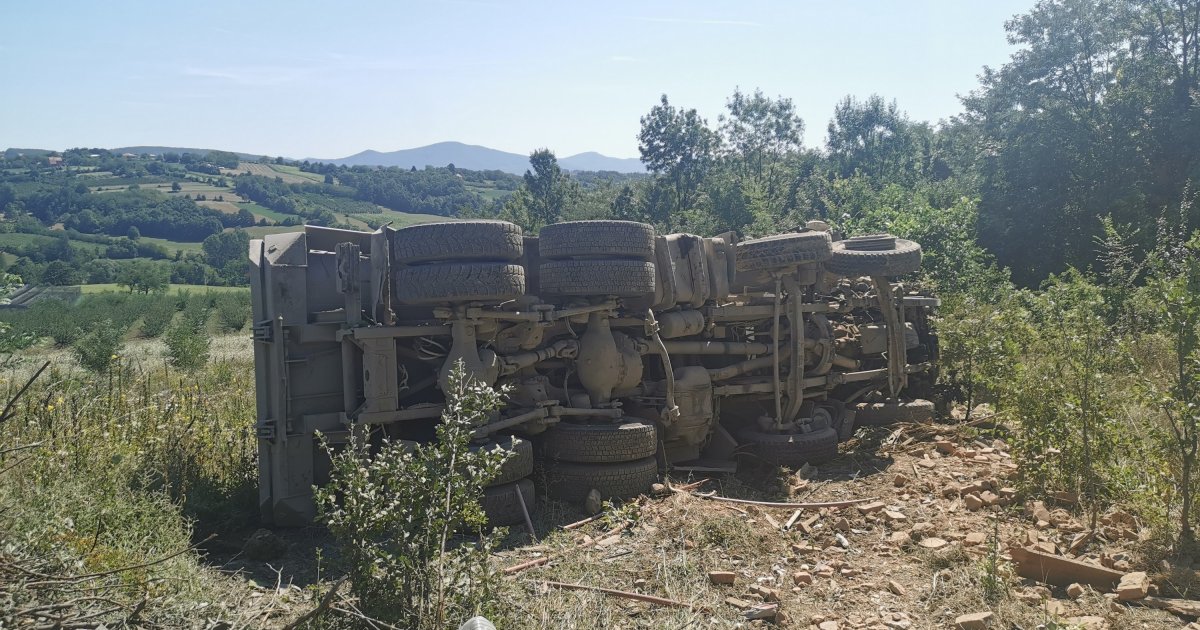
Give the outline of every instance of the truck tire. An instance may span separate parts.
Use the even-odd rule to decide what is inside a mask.
[[[756,239],[748,240],[737,244],[735,251],[737,271],[753,271],[791,266],[802,263],[828,261],[832,254],[832,241],[828,232],[801,232],[777,235]]]
[[[487,262],[445,263],[403,267],[396,271],[396,296],[404,304],[433,304],[447,302],[502,302],[517,298],[525,293],[525,279],[523,267],[517,264]]]
[[[869,236],[857,237],[833,243],[832,257],[824,264],[827,271],[846,276],[895,276],[917,271],[920,267],[922,251],[920,245],[915,242],[886,235],[873,235]]]
[[[487,485],[494,486],[508,484],[530,475],[533,471],[534,460],[532,443],[528,440],[515,436],[497,436],[484,444],[470,447],[471,452],[498,449],[511,453],[501,466],[500,473]]]
[[[480,220],[474,221],[427,223],[407,227],[397,230],[393,238],[393,257],[397,264],[414,264],[441,261],[484,261],[507,262],[519,260],[523,251],[523,241],[520,227],[509,222]]]
[[[898,422],[924,423],[933,421],[934,415],[934,405],[931,401],[918,399],[906,402],[893,400],[880,403],[860,403],[854,406],[855,416],[855,423],[859,426],[883,426]]]
[[[608,260],[555,260],[543,262],[540,267],[540,291],[547,294],[570,296],[602,296],[635,297],[654,293],[656,285],[655,266],[651,261],[612,259]],[[540,241],[538,246],[544,246],[544,241]]]
[[[490,525],[495,526],[511,525],[522,522],[524,518],[516,493],[520,492],[527,510],[532,513],[535,505],[536,496],[534,484],[530,479],[526,478],[513,483],[485,488],[480,504]]]
[[[808,433],[784,434],[766,433],[751,429],[742,430],[738,436],[741,441],[749,446],[751,452],[763,460],[772,464],[796,469],[805,464],[822,464],[837,457],[838,433],[834,428],[825,428]]]
[[[546,260],[555,260],[588,257],[626,258],[648,261],[654,260],[655,251],[655,232],[653,226],[644,223],[608,220],[566,222],[548,225],[542,228],[539,234],[539,249],[541,257]]]
[[[581,424],[561,422],[548,429],[542,436],[542,452],[545,457],[558,461],[582,463],[615,463],[631,461],[654,456],[657,450],[657,434],[653,424],[627,418],[618,423],[592,424]]]
[[[552,498],[570,502],[582,501],[592,488],[598,490],[603,499],[635,497],[645,492],[658,480],[657,461],[654,456],[630,462],[602,464],[586,463],[548,462],[544,464],[548,496]]]

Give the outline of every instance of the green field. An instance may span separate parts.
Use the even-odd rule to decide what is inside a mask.
[[[468,191],[479,195],[489,201],[503,200],[512,195],[514,191],[506,190],[502,190],[488,186],[482,186],[471,184],[464,185]]]
[[[273,210],[265,207],[255,202],[249,201],[237,203],[238,208],[243,208],[250,211],[254,215],[256,219],[261,218],[266,218],[272,221],[281,222],[290,217],[295,218],[296,215],[291,215]]]
[[[180,250],[186,253],[191,252],[200,253],[202,250],[200,242],[185,242],[177,241],[161,238],[141,236],[139,240],[159,245],[165,248],[168,253],[174,254],[175,251]]]
[[[278,173],[303,178],[315,183],[324,183],[324,176],[319,174],[302,171],[298,166],[271,164],[270,169]]]
[[[197,292],[202,292],[209,291],[223,293],[234,292],[249,292],[249,287],[210,286],[204,285],[170,284],[168,292],[172,294],[177,294],[184,291]],[[79,285],[80,290],[84,295],[110,292],[128,292],[129,288],[113,283],[107,283],[105,284],[99,284]]]
[[[16,233],[0,233],[0,250],[10,250],[14,248],[21,247],[36,243],[41,244],[51,243],[55,241],[55,237],[36,234]],[[105,248],[103,245],[72,240],[69,242],[73,248],[82,251],[102,252]]]

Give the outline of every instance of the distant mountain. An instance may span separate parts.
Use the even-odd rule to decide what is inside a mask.
[[[522,174],[529,169],[528,155],[507,152],[476,145],[469,145],[458,142],[443,142],[425,146],[388,152],[368,150],[347,157],[335,159],[308,159],[310,161],[352,166],[392,166],[404,168],[432,166],[442,167],[452,163],[457,167],[472,170],[498,170],[515,174]],[[611,158],[592,151],[559,159],[560,167],[569,170],[643,172],[644,168],[638,159]]]
[[[634,158],[615,158],[606,156],[596,152],[587,152],[558,159],[560,167],[569,170],[592,171],[614,171],[624,173],[641,173],[646,171],[640,159]]]
[[[130,153],[139,155],[144,154],[150,154],[161,155],[165,153],[175,153],[179,154],[188,153],[203,155],[209,153],[212,149],[185,148],[179,147],[152,146],[130,146],[110,149],[110,152],[117,154]],[[238,152],[233,152],[244,160],[251,161],[255,161],[264,156]]]

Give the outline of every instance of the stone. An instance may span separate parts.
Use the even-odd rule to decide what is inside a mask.
[[[911,531],[915,538],[927,535],[933,532],[935,529],[932,523],[928,522],[919,522],[914,524]]]
[[[975,546],[980,545],[986,542],[987,536],[980,532],[973,532],[966,535],[963,540],[963,544],[967,546]]]
[[[932,550],[941,549],[949,544],[946,540],[935,537],[926,537],[921,540],[919,544],[923,547]]]
[[[731,571],[710,571],[708,575],[711,583],[716,584],[734,584],[737,575]]]
[[[1118,600],[1122,602],[1140,600],[1148,596],[1150,587],[1150,581],[1146,573],[1138,571],[1126,574],[1122,577],[1116,589]]]
[[[651,485],[651,494],[654,496],[662,496],[668,494],[668,489],[666,485],[661,483],[655,483]]]
[[[287,550],[287,543],[281,538],[266,528],[259,528],[245,542],[242,551],[247,558],[257,561],[265,561],[274,559],[284,554]]]
[[[881,502],[876,501],[857,506],[858,511],[864,515],[873,513],[884,509],[885,505]]]
[[[793,582],[797,585],[809,585],[813,583],[813,578],[812,574],[806,571],[799,571],[792,574]]]
[[[906,589],[901,585],[897,582],[893,580],[888,580],[888,590],[894,594],[902,597],[906,595]]]
[[[832,620],[824,621],[818,624],[818,630],[839,630],[839,622]]]
[[[644,588],[648,582],[645,578],[640,578],[635,580],[633,584],[635,588],[640,589]]]
[[[750,593],[758,595],[765,601],[770,602],[778,602],[780,598],[780,592],[776,589],[756,584],[749,586]]]
[[[601,494],[600,494],[599,490],[593,488],[589,491],[584,500],[583,504],[583,508],[586,514],[591,515],[599,514],[603,507]]]
[[[979,630],[989,627],[993,617],[993,613],[989,612],[980,612],[958,616],[955,620],[956,626],[963,630]]]
[[[1039,551],[1049,554],[1057,554],[1057,548],[1055,544],[1051,542],[1039,542],[1032,547]]]
[[[976,511],[983,507],[985,503],[978,494],[971,493],[963,497],[963,502],[966,508],[971,511]]]
[[[948,440],[940,440],[934,443],[938,452],[948,455],[953,455],[957,450],[956,444]]]
[[[1085,591],[1084,587],[1078,583],[1073,583],[1067,587],[1066,592],[1069,598],[1073,599],[1077,599],[1083,595]]]
[[[908,477],[901,473],[897,473],[893,479],[894,486],[898,487],[902,487],[906,485],[909,481]]]
[[[889,521],[893,522],[904,521],[908,518],[901,512],[893,510],[884,510],[884,517]]]
[[[724,602],[740,610],[745,610],[752,607],[753,603],[739,598],[731,597],[726,597]]]
[[[990,491],[985,491],[980,494],[979,498],[983,501],[984,504],[989,506],[994,505],[999,501],[1000,497],[992,492]]]
[[[849,532],[851,528],[849,521],[844,517],[837,520],[834,524],[834,528],[843,532]]]

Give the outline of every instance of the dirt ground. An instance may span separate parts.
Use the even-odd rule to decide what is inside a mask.
[[[570,531],[550,531],[550,523],[581,515],[543,509],[537,522],[541,544],[511,547],[496,560],[504,568],[550,555],[550,563],[509,575],[507,601],[511,615],[502,627],[619,628],[750,627],[773,625],[791,628],[924,628],[967,627],[1022,628],[1179,628],[1188,621],[1169,612],[1119,602],[1103,588],[1065,589],[1019,577],[1008,547],[1034,545],[1048,553],[1066,554],[1085,528],[1066,495],[1062,504],[1026,502],[1008,485],[1016,469],[1002,441],[951,435],[951,427],[908,426],[860,431],[857,439],[843,446],[843,455],[827,465],[788,474],[764,467],[714,479],[695,490],[642,500],[638,506]],[[1148,535],[1129,514],[1115,511],[1072,557],[1133,572],[1143,560],[1134,552]],[[858,502],[842,508],[800,509],[726,502],[702,497],[706,494],[780,502]],[[678,602],[677,608],[588,591],[565,590],[546,582],[560,582],[650,595]],[[774,618],[750,621],[747,617],[772,612],[766,603],[778,603]],[[961,616],[989,612],[977,627]],[[672,479],[676,486],[692,480]]]
[[[1022,546],[1124,572],[1146,570],[1153,581],[1150,596],[1181,597],[1196,577],[1191,567],[1167,569],[1161,557],[1147,553],[1150,533],[1135,517],[1115,509],[1105,514],[1093,535],[1087,537],[1086,518],[1066,495],[1042,503],[1018,495],[1010,485],[1016,469],[1004,443],[944,424],[862,429],[834,462],[796,472],[744,463],[739,474],[714,476],[693,489],[669,491],[608,508],[599,518],[568,530],[563,527],[586,518],[577,506],[539,500],[533,521],[538,540],[533,542],[523,526],[514,526],[495,557],[495,568],[505,572],[492,619],[498,628],[711,628],[764,627],[838,629],[998,628],[1032,630],[1036,628],[1181,628],[1192,619],[1133,602],[1119,602],[1109,587],[1050,585],[1020,576],[1009,549]],[[288,552],[269,563],[245,559],[236,536],[219,538],[209,549],[209,562],[267,593],[292,592],[275,621],[294,617],[315,602],[311,592],[297,588],[336,579],[336,561],[328,535],[316,528],[278,532],[288,545]],[[717,497],[788,503],[850,502],[847,506],[798,509],[721,501]],[[663,599],[652,603],[562,585],[603,588]],[[667,483],[675,489],[703,478],[674,475]]]

